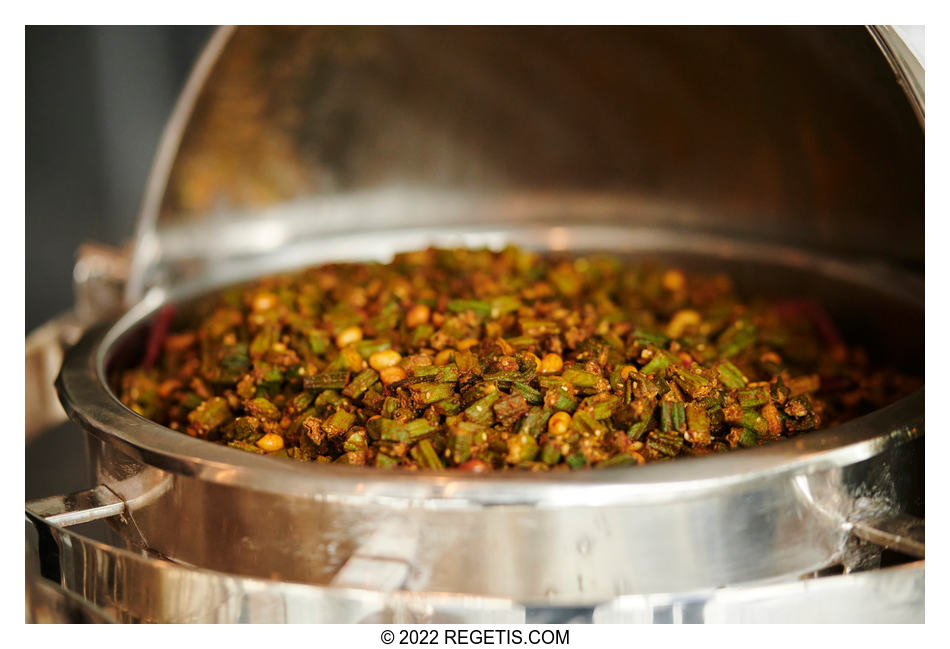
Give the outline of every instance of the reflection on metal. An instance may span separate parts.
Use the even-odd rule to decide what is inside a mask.
[[[112,319],[122,311],[124,291],[129,278],[130,251],[111,247],[100,244],[84,244],[79,249],[73,275],[75,302],[74,308],[79,321],[86,326]]]
[[[80,596],[34,574],[28,573],[26,584],[26,622],[39,624],[60,623],[113,623],[117,621]]]
[[[395,519],[383,525],[358,547],[329,583],[335,587],[364,588],[384,592],[405,588],[417,556],[419,530],[413,526],[410,519]]]
[[[118,520],[115,527],[131,542],[141,533],[149,549],[178,561],[233,574],[326,585],[338,584],[370,586],[381,591],[397,588],[511,598],[537,605],[592,605],[620,594],[679,591],[766,578],[794,577],[824,567],[842,554],[853,491],[869,485],[851,482],[834,463],[834,436],[819,436],[739,454],[724,464],[686,461],[652,470],[576,474],[560,481],[536,477],[505,476],[481,481],[458,476],[407,476],[367,471],[314,470],[308,466],[274,461],[246,466],[244,454],[234,453],[227,473],[204,474],[194,453],[187,468],[172,460],[163,470],[149,468],[119,451],[116,440],[108,436],[93,447],[93,461],[101,480],[138,470],[162,473],[171,483],[162,496],[135,510],[135,528]],[[868,424],[834,432],[843,461],[891,465],[895,471],[906,471],[903,458],[910,438],[900,424],[892,435],[859,442]],[[913,400],[882,414],[892,422],[912,420],[920,401]],[[367,566],[387,566],[385,584],[379,573],[366,577]],[[805,499],[799,487],[802,474],[815,487]],[[230,450],[206,444],[195,447],[204,454]],[[153,464],[165,464],[153,451],[140,448]],[[172,432],[167,443],[191,440]]]
[[[862,334],[892,341],[882,352],[916,369],[922,365],[922,339],[892,332],[923,329],[923,282],[892,267],[923,262],[923,135],[880,53],[862,28],[371,28],[244,28],[218,31],[202,58],[164,135],[145,199],[127,290],[128,311],[115,323],[90,330],[66,355],[56,384],[65,409],[88,433],[97,489],[29,504],[27,516],[40,534],[43,574],[122,621],[211,622],[375,621],[512,622],[579,614],[601,621],[852,620],[864,613],[897,622],[922,618],[923,565],[794,581],[845,559],[854,570],[856,536],[915,553],[913,534],[891,534],[867,516],[900,514],[909,497],[894,477],[910,473],[923,432],[923,391],[848,424],[753,450],[627,469],[563,474],[461,475],[437,472],[413,475],[261,457],[188,437],[137,416],[119,403],[109,387],[109,375],[161,305],[189,299],[229,281],[322,260],[380,258],[427,243],[498,246],[511,242],[541,249],[606,251],[671,259],[731,272],[750,291],[771,292],[793,286],[862,323]],[[61,526],[106,515],[128,550],[100,544]]]
[[[903,514],[880,516],[873,518],[859,520],[851,524],[851,533],[857,537],[885,548],[895,550],[913,557],[923,559],[925,555],[924,534],[925,526],[923,520]]]
[[[781,582],[749,582],[724,587],[659,594],[629,595],[608,598],[587,608],[527,607],[511,599],[389,589],[307,585],[237,576],[179,565],[95,542],[67,529],[49,525],[43,520],[29,516],[33,524],[53,537],[59,549],[62,589],[35,576],[29,581],[28,612],[34,621],[206,622],[241,623],[333,622],[462,623],[577,622],[612,623],[856,622],[898,623],[923,622],[924,562],[870,571]],[[52,606],[59,614],[50,614],[50,600],[61,602]],[[174,593],[175,597],[161,597],[158,593]],[[134,590],[121,585],[135,583]]]
[[[556,200],[559,194],[611,195],[632,204],[669,204],[662,214],[645,214],[635,207],[623,215],[627,225],[700,230],[910,261],[923,259],[923,135],[891,70],[863,27],[622,27],[462,28],[244,27],[217,33],[199,63],[165,133],[144,204],[128,297],[131,305],[153,283],[165,283],[164,259],[177,252],[158,236],[168,225],[241,213],[252,221],[274,206],[353,197],[387,188],[424,188],[426,192],[495,197],[534,194]],[[204,250],[219,258],[228,248],[217,240]],[[373,216],[359,216],[360,227],[380,228]],[[417,221],[422,228],[442,224],[438,216]],[[310,229],[321,223],[325,215],[314,212]]]
[[[125,510],[125,502],[106,486],[101,485],[91,489],[71,494],[41,498],[26,503],[26,510],[32,514],[43,519],[51,525],[66,527],[119,515]]]
[[[448,593],[384,592],[353,588],[332,588],[245,577],[178,565],[99,543],[67,529],[48,525],[43,520],[27,515],[34,525],[50,532],[59,547],[62,586],[121,622],[201,623],[419,623],[516,623],[525,621],[525,608],[508,600]]]
[[[49,428],[66,420],[66,415],[58,400],[54,385],[54,380],[60,369],[65,349],[75,343],[82,336],[83,326],[73,313],[66,313],[48,322],[28,335],[25,344],[25,411],[26,437],[27,441]]]
[[[222,264],[203,272],[201,282],[152,292],[115,324],[89,333],[68,354],[57,383],[66,408],[94,439],[91,459],[100,483],[113,487],[142,472],[168,488],[134,513],[134,524],[114,523],[129,542],[174,560],[232,574],[321,585],[337,584],[510,598],[537,606],[587,606],[624,594],[686,591],[762,579],[788,578],[821,569],[842,555],[859,490],[873,492],[885,512],[902,498],[882,482],[887,475],[909,472],[906,449],[923,434],[923,392],[842,426],[753,450],[614,471],[575,472],[558,475],[526,473],[474,476],[448,472],[413,474],[275,460],[194,439],[138,417],[119,403],[109,388],[109,369],[161,305],[199,295],[233,266]],[[863,327],[879,326],[904,360],[920,357],[919,339],[888,335],[887,327],[914,322],[920,312],[920,285],[898,273],[856,265],[790,248],[748,245],[736,240],[618,228],[562,225],[568,248],[662,252],[694,264],[706,263],[752,281],[752,289],[766,291],[795,282],[824,303],[895,315]],[[456,236],[452,229],[423,232],[406,231],[327,237],[312,254],[376,254],[419,237]],[[496,227],[484,234],[539,245],[547,240],[546,228]],[[398,552],[378,546],[395,526],[408,544]],[[865,465],[891,467],[868,480],[850,469]],[[264,273],[258,262],[246,264],[244,273]]]
[[[26,502],[26,510],[35,516],[43,519],[51,525],[66,527],[125,514],[130,515],[140,508],[150,505],[167,493],[172,485],[172,477],[145,467],[136,466],[132,475],[124,479],[112,482],[111,486],[102,484],[90,489],[70,494],[47,497]]]
[[[593,621],[597,623],[759,623],[768,622],[803,623],[924,623],[924,566],[921,562],[896,567],[866,572],[773,584],[742,585],[704,592],[622,597],[594,609]]]
[[[870,286],[881,283],[892,294],[922,299],[921,282],[914,276],[903,278],[883,263],[855,263],[811,249],[730,236],[694,227],[670,228],[669,215],[676,214],[698,225],[704,215],[684,205],[607,193],[452,194],[419,187],[387,187],[376,190],[270,207],[251,218],[230,212],[209,219],[170,225],[156,235],[164,251],[162,283],[181,291],[184,286],[211,286],[326,261],[359,260],[388,261],[394,253],[432,245],[500,248],[511,243],[538,249],[604,251],[645,256],[664,254],[695,255],[732,261],[737,259],[756,260],[790,267],[815,268],[816,272]],[[789,222],[780,226],[763,224],[772,229],[783,228],[781,241],[788,241],[801,224]],[[637,214],[639,221],[653,225],[630,225],[629,214]],[[355,231],[355,221],[363,225]]]
[[[143,271],[158,255],[154,234],[160,205],[167,188],[168,175],[179,152],[180,139],[191,116],[198,96],[222,50],[234,31],[233,27],[218,27],[197,61],[165,127],[153,161],[138,221],[130,275],[124,296],[129,303],[139,299],[144,289],[141,283]]]
[[[896,76],[898,82],[908,97],[922,128],[925,124],[925,75],[923,66],[897,31],[892,26],[883,25],[868,27],[870,33],[881,50]]]
[[[54,387],[55,378],[62,363],[64,351],[78,340],[85,329],[94,324],[115,318],[122,310],[124,288],[127,281],[129,260],[127,252],[98,244],[85,244],[78,251],[73,280],[75,296],[74,309],[48,322],[29,334],[26,339],[25,359],[26,441],[47,429],[66,420],[66,415],[58,401]]]

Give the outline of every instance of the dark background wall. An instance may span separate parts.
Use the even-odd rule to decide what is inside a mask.
[[[27,27],[25,36],[26,154],[26,332],[72,305],[71,277],[75,251],[84,240],[119,245],[130,238],[151,163],[163,126],[196,58],[213,29],[207,27],[181,26],[113,26],[105,27]]]
[[[30,27],[26,28],[26,217],[26,332],[72,306],[72,270],[76,249],[85,240],[119,245],[131,237],[145,183],[162,130],[193,63],[212,30],[206,27]],[[26,495],[28,499],[90,487],[85,467],[83,437],[73,424],[63,424],[40,435],[25,446]]]

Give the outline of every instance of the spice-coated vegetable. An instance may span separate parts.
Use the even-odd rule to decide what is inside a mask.
[[[501,251],[432,249],[397,255],[391,264],[335,264],[268,278],[222,291],[180,316],[170,329],[165,316],[153,330],[143,365],[119,376],[121,398],[132,410],[183,433],[250,451],[311,461],[421,470],[452,468],[475,472],[512,468],[548,471],[634,465],[755,445],[837,423],[884,405],[912,389],[916,382],[895,372],[871,371],[863,351],[846,347],[823,310],[809,301],[740,302],[727,277],[645,265],[626,265],[608,256],[565,257],[508,248]]]

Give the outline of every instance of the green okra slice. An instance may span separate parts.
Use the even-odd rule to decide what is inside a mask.
[[[661,412],[660,419],[662,431],[681,431],[685,429],[686,421],[686,413],[685,404],[681,402],[662,401],[661,404]]]
[[[646,445],[661,456],[672,457],[678,455],[682,449],[684,444],[684,439],[679,435],[655,431],[647,436]]]
[[[444,465],[432,445],[430,439],[421,439],[409,452],[419,467],[435,470],[443,469]]]
[[[593,388],[602,377],[590,372],[574,368],[563,369],[561,376],[561,380],[575,387]]]
[[[711,392],[711,381],[699,373],[688,370],[678,366],[673,369],[674,380],[678,386],[693,398],[699,398],[708,394]]]
[[[771,398],[769,387],[758,387],[738,391],[736,395],[740,406],[745,409],[758,407],[769,403]]]
[[[322,428],[326,432],[328,436],[333,436],[340,435],[348,431],[354,423],[356,419],[356,415],[343,409],[337,409],[330,418],[324,421]]]
[[[390,456],[385,454],[379,453],[376,457],[375,465],[377,468],[388,469],[393,469],[398,467],[400,461],[399,458]]]
[[[450,426],[448,435],[451,458],[454,464],[460,464],[468,460],[471,456],[472,446],[478,436],[485,436],[487,430],[485,427],[469,422],[459,422]]]
[[[478,300],[458,299],[448,301],[446,308],[450,311],[460,313],[467,311],[471,311],[481,317],[488,317],[492,312],[492,305],[484,301]]]
[[[574,431],[583,435],[590,436],[594,436],[603,435],[607,429],[607,425],[595,418],[590,411],[578,409],[573,415],[569,428]]]
[[[598,462],[595,466],[598,468],[605,468],[637,464],[637,460],[632,456],[626,453],[619,453],[605,460]]]
[[[700,433],[709,433],[711,430],[711,422],[710,417],[707,411],[702,405],[697,402],[691,402],[685,406],[686,424],[688,430]]]
[[[494,390],[478,400],[464,410],[464,414],[468,421],[484,425],[489,425],[494,421],[493,411],[493,407],[502,395],[495,387]]]
[[[354,452],[367,450],[368,444],[366,431],[361,429],[356,429],[349,433],[343,445],[344,452]]]
[[[620,397],[609,393],[601,393],[587,398],[582,402],[580,407],[587,410],[598,420],[603,420],[611,418],[620,403]]]
[[[558,334],[560,331],[560,327],[556,322],[549,320],[532,319],[528,318],[523,318],[519,320],[522,335],[537,337]]]
[[[379,381],[379,375],[374,369],[366,369],[355,376],[346,387],[342,390],[342,394],[352,399],[359,397],[373,385]]]
[[[439,427],[433,425],[423,418],[419,418],[402,424],[397,424],[385,427],[380,433],[381,440],[409,443],[414,442],[437,431]]]
[[[227,402],[223,397],[213,397],[200,405],[188,415],[188,420],[190,424],[200,437],[204,437],[215,431],[232,417],[231,412]]]
[[[640,373],[646,375],[659,373],[666,369],[677,360],[670,352],[659,348],[649,362],[640,369]]]
[[[566,463],[573,469],[578,469],[584,467],[587,463],[587,459],[582,453],[578,452],[571,455],[566,458]]]
[[[728,361],[723,361],[717,365],[717,374],[720,382],[726,387],[732,389],[743,389],[748,383],[746,379],[739,369],[732,363]]]
[[[342,389],[346,386],[349,375],[349,372],[344,370],[337,370],[304,377],[303,384],[305,389],[309,390],[318,391],[333,389]]]
[[[756,329],[754,325],[743,320],[738,320],[721,335],[717,342],[719,354],[723,358],[727,359],[735,356],[751,347],[756,339]]]
[[[662,333],[648,332],[640,330],[635,330],[632,335],[634,341],[644,346],[653,345],[657,347],[665,347],[669,342],[669,337]]]
[[[558,444],[552,441],[548,441],[541,447],[541,454],[540,458],[542,462],[550,466],[556,465],[561,460],[561,452]]]
[[[409,386],[414,398],[415,402],[420,405],[426,405],[451,398],[454,394],[453,385],[448,383],[418,383]]]
[[[517,464],[532,461],[538,453],[539,449],[538,444],[534,437],[527,433],[519,433],[509,438],[507,442],[508,452],[506,461],[512,464]]]
[[[490,303],[490,315],[494,320],[504,315],[518,310],[521,305],[521,301],[516,295],[504,295],[492,299]]]
[[[532,405],[541,405],[543,402],[543,396],[541,392],[535,389],[528,384],[523,382],[515,381],[512,385],[513,389],[518,391],[522,395],[526,402]]]
[[[519,428],[519,433],[526,433],[536,437],[540,436],[546,429],[548,421],[555,411],[549,407],[532,407],[522,421]]]

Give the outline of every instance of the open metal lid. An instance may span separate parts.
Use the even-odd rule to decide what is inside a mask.
[[[478,229],[513,220],[545,227],[573,223],[689,230],[875,258],[920,267],[923,259],[923,70],[893,29],[854,27],[543,27],[539,28],[249,27],[218,29],[198,62],[164,133],[143,204],[126,298],[132,304],[152,285],[173,285],[220,265],[276,253],[288,244],[348,231],[387,231],[453,223]]]

